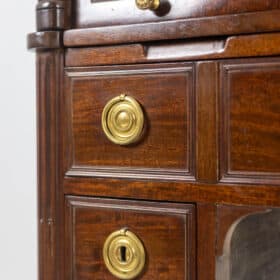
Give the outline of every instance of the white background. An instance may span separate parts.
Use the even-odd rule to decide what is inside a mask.
[[[27,0],[13,1],[1,1],[0,32],[0,280],[37,280],[37,232],[36,179],[36,160],[35,87],[35,54],[26,50],[26,34],[35,31],[35,0]]]

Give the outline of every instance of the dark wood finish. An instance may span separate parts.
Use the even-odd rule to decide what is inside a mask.
[[[72,25],[72,19],[73,15],[72,6],[73,1],[69,0],[38,0],[38,3],[36,7],[36,13],[37,29],[38,31],[43,29],[44,31],[69,29]]]
[[[57,30],[64,29],[65,24],[64,23],[65,16],[64,13],[64,3],[62,2],[46,1],[40,1],[37,6],[36,10],[37,20],[37,29],[38,31],[42,31]]]
[[[235,36],[231,36],[225,39],[204,39],[197,40],[193,39],[164,43],[149,42],[141,44],[135,44],[116,46],[97,47],[71,48],[66,49],[66,55],[65,62],[68,67],[80,66],[105,65],[143,63],[170,61],[203,60],[245,57],[265,56],[280,55],[280,33],[269,33],[267,34],[249,35]]]
[[[202,280],[215,280],[216,245],[216,205],[209,203],[197,203],[197,275],[197,279]]]
[[[64,197],[61,187],[60,189],[64,172],[61,169],[58,158],[61,135],[59,133],[59,114],[57,109],[60,105],[60,100],[61,88],[63,84],[63,51],[58,49],[57,50],[41,52],[37,55],[37,118],[38,132],[37,136],[38,148],[38,222],[39,252],[40,256],[39,265],[39,274],[40,280],[58,279],[62,279],[63,275],[63,270],[59,269],[61,267],[63,259],[63,239],[60,238],[63,234],[63,205]]]
[[[186,19],[171,21],[151,23],[102,27],[83,29],[77,29],[67,30],[64,34],[64,43],[66,47],[77,46],[105,45],[151,41],[190,38],[196,38],[208,36],[216,36],[254,33],[280,31],[280,21],[279,23],[280,10],[274,10],[276,11],[261,12],[224,16],[210,17],[195,19]]]
[[[143,273],[140,279],[173,279],[180,280],[184,279],[188,280],[195,279],[195,257],[194,253],[195,245],[195,219],[194,206],[191,205],[141,202],[118,200],[120,201],[96,199],[68,197],[66,217],[67,221],[66,235],[68,236],[68,251],[65,265],[68,269],[68,274],[67,278],[73,280],[82,279],[86,280],[93,279],[102,279],[107,280],[116,278],[112,276],[106,268],[103,261],[102,251],[105,240],[114,231],[127,227],[140,238],[145,245],[145,249],[147,257],[147,262]]]
[[[37,50],[38,135],[39,280],[60,280],[113,279],[104,266],[101,255],[103,243],[108,234],[125,225],[132,228],[143,240],[149,256],[147,271],[137,279],[219,280],[254,279],[274,280],[279,273],[279,232],[274,230],[279,218],[280,196],[280,94],[279,90],[280,62],[280,1],[267,1],[231,0],[165,1],[158,12],[133,10],[134,1],[75,0],[67,1],[39,1],[37,9],[37,32],[28,36],[28,47]],[[120,147],[108,141],[101,131],[101,113],[106,101],[124,91],[132,95],[141,103],[146,115],[146,133],[140,143],[127,147]]]
[[[73,69],[66,70],[66,75],[68,79],[67,96],[71,101],[65,103],[71,106],[68,117],[68,125],[72,130],[71,138],[73,149],[71,153],[72,161],[72,166],[67,174],[71,176],[78,176],[86,174],[94,177],[107,172],[107,176],[119,177],[164,178],[168,173],[171,178],[192,180],[194,175],[194,150],[193,127],[194,101],[193,97],[194,77],[192,64],[151,65],[132,67]],[[106,137],[102,129],[101,122],[102,111],[108,101],[122,93],[133,96],[140,103],[145,112],[145,130],[140,143],[123,147],[110,142]]]
[[[65,194],[69,194],[93,196],[100,196],[120,198],[124,197],[138,199],[186,202],[219,203],[254,205],[280,206],[280,191],[279,184],[275,185],[263,185],[227,184],[212,184],[184,182],[168,180],[168,175],[166,180],[157,181],[153,180],[145,181],[139,179],[129,180],[106,178],[106,173],[100,175],[101,178],[88,178],[81,173],[80,178],[70,177],[65,177],[64,182],[64,190]]]
[[[217,122],[218,109],[217,111],[218,77],[218,64],[215,62],[201,62],[197,64],[196,71],[197,80],[196,83],[196,101],[197,123],[196,131],[197,155],[197,170],[196,177],[199,181],[216,182],[219,180],[218,155],[218,139],[217,135],[218,131]]]
[[[63,78],[64,52],[62,48],[62,34],[60,30],[65,22],[62,17],[67,15],[60,9],[63,1],[41,1],[37,6],[43,10],[38,11],[37,30],[45,30],[28,35],[27,45],[28,49],[33,49],[37,51],[36,57],[37,79],[37,139],[38,161],[37,165],[38,179],[38,249],[39,256],[38,267],[38,276],[40,280],[55,279],[64,279],[64,269],[62,269],[64,264],[64,194],[61,186],[63,182],[64,171],[60,155],[59,148],[62,144],[63,135],[58,128],[61,126],[59,108],[61,105],[61,94],[63,91]],[[42,13],[45,8],[50,9],[46,13]]]
[[[144,11],[136,8],[135,1],[125,0],[102,0],[75,0],[75,4],[74,8],[76,8],[75,19],[73,25],[76,28],[84,28],[100,26],[106,26],[150,22],[158,22],[189,18],[200,18],[214,16],[262,11],[280,9],[280,1],[278,0],[255,1],[247,0],[192,0],[188,1],[182,0],[162,0],[158,10],[154,11]]]
[[[42,32],[37,32],[29,34],[28,35],[27,48],[30,49],[38,50],[55,49],[62,47],[62,33],[58,31],[44,31]]]
[[[41,50],[56,49],[61,48],[63,44],[63,37],[62,30],[66,27],[67,19],[65,19],[67,14],[65,11],[69,4],[64,3],[64,1],[46,0],[40,0],[36,7],[36,18],[37,32],[32,33],[27,35],[27,48],[36,50],[41,51]]]
[[[250,181],[279,181],[280,177],[280,87],[280,60],[275,58],[263,60],[250,60],[228,61],[221,64],[221,127],[222,131],[221,140],[221,173],[224,181],[239,181],[243,182]]]

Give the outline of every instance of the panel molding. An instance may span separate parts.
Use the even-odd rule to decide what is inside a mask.
[[[85,209],[101,211],[106,210],[125,212],[137,213],[145,215],[152,214],[166,217],[170,216],[171,218],[173,216],[181,218],[184,226],[184,245],[184,263],[185,265],[184,280],[194,280],[196,274],[195,270],[196,256],[195,252],[196,244],[195,235],[196,231],[195,226],[195,216],[196,218],[195,207],[193,204],[184,204],[160,202],[128,200],[96,198],[89,198],[73,196],[66,196],[66,213],[66,218],[65,231],[69,234],[66,234],[66,244],[67,244],[65,253],[68,260],[72,261],[67,263],[67,278],[73,280],[77,280],[76,259],[75,243],[76,237],[75,228],[78,210]],[[100,215],[105,215],[105,211],[104,213]]]
[[[261,59],[261,58],[254,62],[250,59],[244,60],[237,60],[229,62],[224,62],[220,64],[220,103],[219,105],[221,114],[220,119],[220,172],[221,176],[220,183],[226,183],[257,184],[280,184],[280,172],[269,172],[240,170],[231,170],[230,165],[231,161],[230,148],[231,137],[230,124],[231,120],[230,115],[230,104],[231,98],[230,87],[231,85],[230,80],[230,76],[235,73],[245,72],[244,73],[260,71],[267,68],[280,70],[280,62],[270,59]]]
[[[144,179],[155,180],[160,179],[164,180],[191,181],[195,181],[195,176],[191,174],[187,171],[178,170],[174,169],[173,170],[169,169],[163,169],[141,168],[134,168],[112,167],[92,167],[78,166],[72,165],[65,175],[67,176],[80,177],[92,177],[113,178],[136,179]]]
[[[195,104],[194,91],[195,77],[194,66],[189,63],[170,63],[163,66],[158,64],[152,65],[123,66],[121,70],[120,67],[102,67],[66,68],[65,74],[67,87],[65,95],[66,100],[65,104],[70,108],[66,108],[67,121],[66,125],[67,129],[66,137],[70,138],[69,148],[66,154],[66,161],[68,161],[68,169],[64,175],[74,177],[96,177],[105,178],[109,177],[114,178],[137,179],[162,180],[195,181]],[[193,82],[187,84],[186,91],[187,113],[186,118],[190,127],[187,132],[187,141],[188,145],[185,151],[186,155],[186,168],[156,168],[128,167],[91,165],[83,165],[75,163],[75,147],[72,120],[73,122],[73,100],[73,84],[76,79],[80,79],[92,77],[104,77],[128,75],[149,74],[176,74],[178,73],[184,73],[189,81]]]

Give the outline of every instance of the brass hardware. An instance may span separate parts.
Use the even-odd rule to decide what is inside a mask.
[[[102,127],[104,132],[109,140],[116,144],[122,145],[126,145],[131,144],[137,142],[140,138],[142,134],[144,125],[144,115],[140,105],[134,98],[121,94],[121,95],[110,100],[105,106],[103,110],[102,117]]]
[[[123,229],[113,232],[106,240],[103,249],[103,257],[105,264],[108,269],[113,275],[119,279],[123,279],[127,280],[136,278],[143,271],[145,264],[145,251],[142,243],[140,239],[133,233],[127,229]]]
[[[160,0],[136,0],[136,4],[139,9],[146,10],[146,9],[155,10],[159,7],[160,3]]]

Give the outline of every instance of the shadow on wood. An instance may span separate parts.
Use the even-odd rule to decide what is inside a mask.
[[[280,252],[279,248],[280,244],[280,210],[271,210],[261,213],[247,215],[238,220],[232,225],[227,234],[224,245],[223,255],[217,259],[217,271],[216,280],[278,280],[280,273]]]

